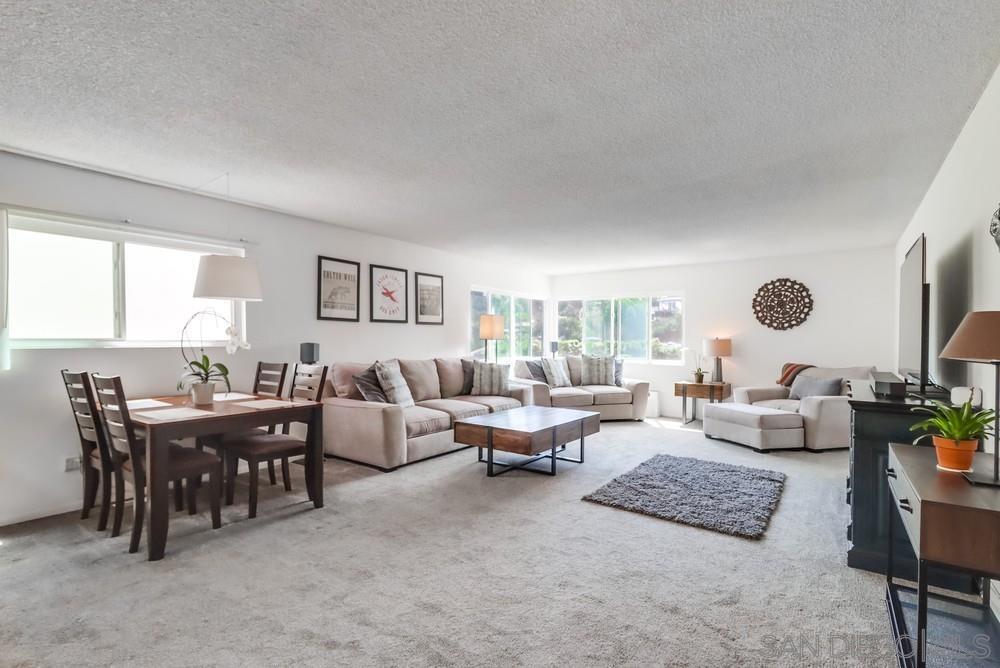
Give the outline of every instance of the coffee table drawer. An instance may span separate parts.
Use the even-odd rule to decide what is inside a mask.
[[[916,556],[920,558],[920,500],[917,496],[913,486],[890,448],[887,472],[886,473],[891,494]]]

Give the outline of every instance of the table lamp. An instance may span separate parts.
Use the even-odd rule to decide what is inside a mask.
[[[484,341],[485,355],[486,361],[488,361],[488,341],[496,341],[504,338],[504,318],[502,315],[484,314],[480,316],[479,328],[480,338]]]
[[[552,355],[553,359],[555,359],[557,355],[559,347],[559,341],[550,341],[550,348]]]
[[[995,379],[994,410],[1000,412],[1000,311],[975,311],[967,313],[941,352],[939,358],[993,365]],[[994,447],[993,451],[994,467],[992,474],[975,471],[964,475],[973,484],[1000,486],[1000,450],[997,446],[998,429],[1000,429],[1000,413],[994,419]]]
[[[713,381],[718,382],[723,382],[722,365],[721,357],[729,357],[732,353],[732,340],[727,338],[723,339],[717,337],[713,339],[705,339],[703,342],[703,354],[715,358],[715,362],[713,374]]]

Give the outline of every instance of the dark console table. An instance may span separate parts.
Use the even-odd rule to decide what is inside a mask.
[[[888,516],[884,511],[889,501],[890,493],[885,472],[888,466],[888,447],[890,442],[911,443],[916,435],[909,430],[910,426],[921,419],[921,414],[912,412],[913,407],[928,404],[929,400],[911,396],[904,399],[883,398],[875,395],[868,384],[856,381],[851,383],[852,435],[847,496],[851,509],[851,521],[847,529],[850,546],[847,557],[848,566],[885,574],[889,551],[890,521],[894,524],[893,569],[896,576],[916,581],[917,577],[917,560],[898,515]],[[968,576],[931,569],[930,584],[968,593],[978,592],[978,580]]]

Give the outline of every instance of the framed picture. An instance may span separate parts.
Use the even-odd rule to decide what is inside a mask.
[[[426,325],[443,325],[443,276],[418,272],[414,272],[415,280],[415,323]]]
[[[360,313],[360,263],[331,257],[319,256],[318,269],[317,318],[323,320],[348,321],[358,322]]]
[[[380,322],[403,323],[408,322],[407,294],[408,290],[408,272],[404,269],[370,264],[370,322]]]

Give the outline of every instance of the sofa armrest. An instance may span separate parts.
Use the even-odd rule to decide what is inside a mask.
[[[398,405],[339,398],[323,399],[323,427],[324,451],[329,454],[387,469],[395,468],[406,463],[406,430],[402,407]]]
[[[548,384],[531,379],[515,378],[510,380],[509,384],[512,396],[521,400],[522,405],[551,406],[551,399]],[[515,392],[521,392],[524,398],[522,399],[515,395]]]
[[[848,396],[823,396],[821,397],[807,397],[800,400],[799,412],[803,419],[806,447],[810,449],[850,448],[851,436],[850,432],[851,410]]]
[[[781,385],[775,385],[763,387],[738,387],[733,389],[733,400],[735,403],[752,404],[759,401],[770,400],[785,399],[789,398],[789,388]]]
[[[630,391],[632,395],[632,419],[637,420],[643,420],[646,415],[650,389],[650,384],[648,381],[622,378],[622,388]]]

